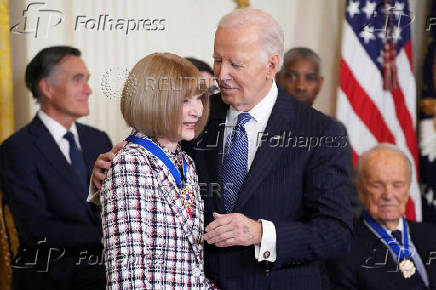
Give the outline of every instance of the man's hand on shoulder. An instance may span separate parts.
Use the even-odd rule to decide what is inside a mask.
[[[109,152],[104,153],[100,154],[94,164],[94,167],[92,171],[91,177],[91,181],[94,186],[97,190],[100,190],[101,188],[102,183],[106,175],[106,170],[110,168],[111,164],[112,161],[115,156],[115,154],[127,144],[127,141],[122,141],[114,146]]]

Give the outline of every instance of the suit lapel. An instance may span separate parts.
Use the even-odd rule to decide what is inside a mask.
[[[79,185],[79,181],[71,166],[67,162],[59,147],[48,130],[43,124],[38,117],[34,117],[31,123],[30,131],[35,135],[35,145],[44,157],[55,169],[64,180],[73,188],[76,193],[77,197],[81,200],[83,199],[82,191]]]
[[[435,272],[436,267],[434,267],[434,263],[427,263],[428,259],[429,252],[428,248],[429,249],[433,247],[433,245],[429,245],[429,243],[425,243],[426,241],[425,239],[423,240],[419,238],[422,237],[426,234],[421,232],[418,232],[416,227],[415,226],[414,222],[411,222],[407,221],[410,237],[416,249],[415,255],[418,254],[422,262],[427,275],[428,280],[430,284],[431,285],[436,282],[436,281],[432,281],[432,276],[434,276],[430,274]]]
[[[76,123],[79,140],[82,150],[82,152],[86,166],[88,170],[88,175],[89,177],[92,170],[94,161],[93,158],[93,153],[91,149],[92,148],[91,143],[92,142],[93,142],[92,138],[89,138],[85,133],[85,131],[80,123]]]
[[[233,211],[236,212],[241,211],[244,205],[256,191],[256,189],[259,185],[269,173],[272,168],[281,155],[279,151],[287,150],[278,146],[271,146],[266,142],[262,142],[257,149],[254,159],[239,192],[238,199]],[[265,131],[268,141],[271,137],[280,136],[282,138],[292,129],[294,113],[292,104],[288,99],[289,97],[280,90],[277,99],[267,123]]]
[[[90,179],[92,169],[94,165],[95,160],[93,147],[92,142],[94,141],[91,137],[87,135],[82,124],[76,122],[77,130],[84,160],[88,171],[87,173]],[[89,214],[95,222],[100,223],[100,212],[98,209],[87,203],[87,208]],[[89,183],[88,184],[89,187]]]
[[[416,247],[417,255],[418,253],[420,257],[423,262],[424,262],[427,254],[427,250],[425,246],[422,242],[418,237],[422,236],[422,232],[421,234],[417,233],[416,229],[413,223],[409,222],[408,221],[408,225],[410,236],[415,247]]]
[[[207,128],[203,134],[201,148],[205,153],[206,162],[205,163],[208,173],[209,181],[208,179],[209,184],[220,184],[220,171],[223,154],[223,140],[227,111],[229,106],[224,103],[221,98],[221,95],[214,95],[210,97],[211,103],[211,109],[210,116]],[[219,194],[213,194],[213,198],[217,212],[224,212],[224,207],[223,200]]]
[[[221,168],[223,147],[223,138],[225,126],[225,118],[223,121],[219,120],[215,120],[216,125],[211,126],[215,131],[211,133],[211,137],[212,135],[216,141],[216,144],[214,149],[207,151],[206,160],[206,164],[210,165],[209,172],[210,176],[213,178],[212,183],[221,184],[220,172]],[[224,212],[224,206],[223,199],[218,194],[214,194],[213,197],[215,205],[219,212]]]

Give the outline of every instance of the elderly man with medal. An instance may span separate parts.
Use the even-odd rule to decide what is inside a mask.
[[[332,289],[408,289],[436,289],[436,228],[432,225],[419,223],[405,219],[404,215],[409,195],[409,191],[412,174],[412,168],[408,156],[392,144],[382,143],[361,155],[357,168],[356,184],[360,199],[366,208],[359,219],[355,221],[354,236],[351,252],[339,260],[329,262],[327,266],[329,271]]]

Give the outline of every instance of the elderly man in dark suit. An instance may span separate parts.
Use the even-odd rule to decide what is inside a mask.
[[[26,68],[26,84],[41,107],[30,123],[7,139],[1,146],[1,161],[2,185],[18,230],[20,245],[19,252],[13,264],[13,289],[105,289],[105,273],[102,260],[101,225],[99,213],[86,202],[88,183],[92,166],[99,153],[109,150],[112,146],[108,136],[99,130],[76,122],[78,118],[89,114],[88,101],[91,90],[88,84],[89,73],[80,55],[80,51],[71,47],[58,46],[42,49],[32,60]]]
[[[411,164],[407,156],[395,146],[390,144],[379,144],[361,156],[359,161],[356,182],[359,196],[366,209],[358,221],[356,219],[352,251],[339,260],[333,261],[326,266],[330,273],[332,289],[372,289],[377,290],[402,289],[406,290],[419,289],[436,289],[436,230],[434,226],[418,223],[408,220],[403,217],[408,198],[411,179]]]
[[[222,95],[212,97],[210,118],[204,134],[197,142],[193,151],[201,182],[221,184],[219,193],[208,192],[205,199],[206,249],[205,253],[206,275],[224,289],[320,289],[319,261],[340,255],[348,250],[351,236],[351,212],[347,195],[353,186],[346,169],[346,140],[337,124],[321,113],[291,98],[273,82],[283,55],[283,30],[270,15],[260,10],[252,9],[241,9],[224,16],[221,20],[215,33],[214,56],[214,70]]]
[[[349,249],[352,232],[352,214],[347,196],[349,190],[353,190],[353,184],[346,168],[347,140],[338,124],[321,113],[291,98],[276,86],[274,79],[283,54],[283,30],[269,14],[257,9],[238,9],[222,18],[215,33],[214,56],[214,72],[222,94],[211,96],[210,118],[204,132],[192,144],[184,146],[185,150],[194,156],[205,203],[205,267],[206,275],[222,289],[321,289],[319,265],[321,260],[339,256]],[[109,168],[113,151],[98,159],[93,174],[97,188],[103,177],[102,168]]]

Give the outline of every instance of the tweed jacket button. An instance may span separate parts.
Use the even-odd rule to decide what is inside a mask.
[[[201,276],[201,272],[200,269],[199,269],[196,267],[194,267],[193,270],[193,276],[197,278]]]

